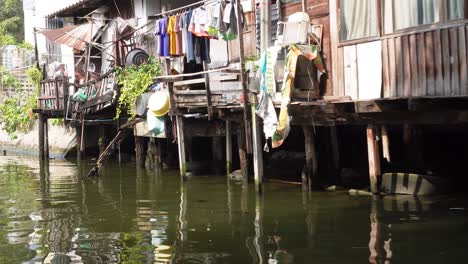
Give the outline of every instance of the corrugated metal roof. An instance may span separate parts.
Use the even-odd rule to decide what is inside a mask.
[[[96,35],[99,29],[98,26],[94,25],[91,23],[86,23],[84,24],[67,26],[63,28],[38,31],[50,40],[54,42],[66,45],[75,49],[82,50],[87,46],[85,45],[91,41],[91,30],[93,33],[93,37]]]
[[[79,14],[86,14],[100,6],[104,1],[102,0],[77,0],[76,2],[65,7],[46,16],[47,18],[72,16],[73,15],[77,12],[79,12]]]

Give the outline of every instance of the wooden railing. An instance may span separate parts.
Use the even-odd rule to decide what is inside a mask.
[[[97,79],[91,81],[86,84],[76,87],[76,90],[80,89],[84,89],[84,93],[87,99],[85,102],[74,102],[72,109],[76,112],[85,112],[86,114],[96,112],[110,106],[115,93],[115,70],[111,69],[106,73],[101,76]]]
[[[66,106],[66,102],[68,98],[68,81],[66,77],[60,77],[60,78],[45,80],[41,81],[41,86],[40,93],[37,104],[37,108],[42,111],[54,111],[56,112],[65,111]]]

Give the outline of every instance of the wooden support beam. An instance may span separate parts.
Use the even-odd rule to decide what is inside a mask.
[[[146,147],[145,146],[145,140],[147,140],[143,137],[141,137],[135,136],[135,147],[136,161],[136,165],[139,167],[144,167],[145,163],[145,157],[146,159],[145,151]]]
[[[243,108],[244,126],[245,132],[244,130],[246,141],[246,147],[247,153],[252,153],[253,149],[252,147],[251,132],[251,122],[249,117],[250,109],[248,106],[249,100],[249,96],[247,84],[247,79],[245,75],[244,50],[244,43],[243,30],[239,30],[239,60],[241,68],[240,75],[240,81],[242,86],[243,94]],[[236,17],[241,17],[238,15],[241,11],[240,6],[240,2],[238,1],[235,8]],[[241,21],[238,18],[237,23],[237,28],[242,29]]]
[[[39,114],[38,117],[38,130],[39,136],[38,134],[39,144],[39,156],[40,160],[44,160],[45,159],[44,144],[44,121],[43,121],[45,117],[41,114]]]
[[[232,133],[231,131],[232,127],[231,121],[227,120],[226,121],[226,131],[225,135],[226,139],[226,173],[228,176],[231,172],[232,162]]]
[[[260,193],[262,192],[263,176],[264,172],[263,167],[263,159],[262,140],[259,121],[256,115],[255,110],[255,103],[250,106],[252,107],[251,111],[252,117],[252,141],[253,147],[254,175],[256,191]],[[252,96],[252,102],[255,102],[254,96]]]
[[[377,142],[377,129],[375,125],[369,124],[367,127],[367,136],[368,154],[369,172],[371,192],[375,194],[379,193],[378,186],[378,179],[381,175],[380,160],[380,155],[379,148]]]
[[[178,150],[179,158],[179,162],[180,176],[182,181],[185,180],[186,174],[186,166],[185,149],[184,128],[183,121],[183,117],[178,115],[177,117],[176,115],[177,134]]]
[[[99,128],[99,140],[98,138],[99,155],[101,155],[104,151],[106,146],[105,139],[105,127],[101,126]]]
[[[309,126],[303,126],[303,130],[305,142],[305,166],[304,171],[302,177],[302,187],[303,191],[309,191],[319,189],[319,181],[317,171],[318,166],[317,159],[317,155],[313,128]]]
[[[76,127],[75,129],[76,133],[76,141],[77,155],[77,159],[79,162],[83,158],[80,146],[81,146],[81,129],[80,127]]]
[[[246,184],[248,181],[248,162],[246,144],[245,132],[245,128],[243,123],[241,123],[238,128],[237,131],[237,137],[238,149],[239,155],[240,167],[243,177],[243,182]]]
[[[211,93],[210,86],[209,75],[210,74],[206,73],[204,75],[206,94],[207,104],[207,108],[208,120],[211,120],[212,114],[212,106]],[[207,62],[204,61],[203,64],[203,69],[204,71],[208,71],[209,69]]]
[[[48,118],[46,117],[43,119],[44,123],[44,159],[47,160],[49,159],[49,145],[48,128]]]
[[[156,138],[150,138],[150,140],[148,144],[148,148],[149,152],[148,153],[151,157],[153,168],[153,169],[157,170],[162,168],[161,155],[161,151],[160,142],[158,142]]]
[[[390,143],[389,138],[387,127],[386,125],[383,125],[381,128],[382,149],[383,154],[383,158],[387,160],[388,163],[391,163],[390,147]]]

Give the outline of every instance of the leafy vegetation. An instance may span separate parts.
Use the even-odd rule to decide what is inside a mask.
[[[161,75],[161,64],[154,58],[150,58],[147,63],[138,66],[134,65],[122,68],[117,68],[116,75],[117,82],[121,87],[120,92],[121,92],[117,108],[116,118],[119,118],[122,113],[125,112],[132,117],[135,117],[136,113],[135,104],[138,97],[144,93],[153,82],[153,77]]]
[[[14,44],[22,43],[24,38],[24,19],[22,1],[20,0],[0,0],[0,46]]]
[[[32,111],[36,106],[38,93],[39,93],[40,82],[42,78],[42,73],[38,68],[34,67],[29,69],[26,73],[30,82],[33,84],[34,89],[32,93],[28,95],[26,91],[20,91],[14,96],[5,98],[2,104],[0,104],[0,124],[3,130],[7,132],[12,138],[16,138],[18,132],[27,132],[35,119],[35,116]],[[10,81],[16,89],[19,87],[19,82],[11,74],[8,78],[4,78]],[[13,77],[13,81],[9,79]],[[4,74],[8,76],[8,73]]]

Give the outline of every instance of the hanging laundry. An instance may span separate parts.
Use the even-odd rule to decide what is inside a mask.
[[[183,55],[182,50],[182,45],[181,40],[182,42],[182,37],[179,25],[180,21],[180,15],[175,15],[174,26],[173,30],[175,35],[174,41],[175,39],[175,53],[174,55],[178,56]]]
[[[192,16],[192,11],[187,11],[184,16],[183,24],[182,29],[183,34],[185,34],[186,38],[186,54],[187,62],[193,61],[195,59],[194,56],[194,36],[189,30],[191,20]]]
[[[169,18],[162,18],[158,20],[156,24],[157,24],[156,29],[158,30],[154,33],[159,36],[159,55],[163,57],[167,57],[170,56],[169,47],[169,37],[167,33],[168,19]]]
[[[286,61],[283,85],[282,88],[282,102],[280,110],[279,122],[278,123],[277,128],[272,138],[272,147],[277,148],[281,146],[288,135],[290,130],[290,117],[288,111],[288,106],[290,102],[291,94],[295,77],[297,62],[299,55],[302,55],[301,51],[295,46],[290,46]]]
[[[170,55],[174,56],[177,55],[177,45],[176,47],[177,41],[177,32],[175,31],[176,19],[177,21],[176,16],[171,16],[169,19],[168,25],[167,28],[167,33],[169,36],[169,45]]]
[[[185,17],[185,13],[181,13],[179,17],[179,21],[178,25],[180,34],[181,36],[181,40],[182,54],[186,54],[187,53],[186,44],[186,33],[184,30]]]
[[[263,128],[266,139],[272,138],[275,132],[277,127],[278,119],[274,106],[273,101],[276,91],[275,66],[277,61],[278,54],[281,49],[281,46],[275,46],[267,49],[262,55],[260,62],[259,73],[261,77],[260,88],[260,98],[258,106],[256,112],[259,117],[263,119]]]

